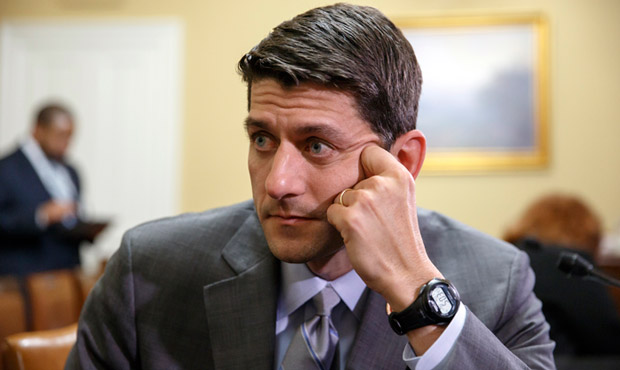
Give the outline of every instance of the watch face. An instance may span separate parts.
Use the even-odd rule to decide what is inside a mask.
[[[456,301],[453,295],[450,291],[448,286],[443,284],[438,284],[431,290],[429,295],[428,302],[431,308],[434,313],[441,317],[451,317],[456,309]]]

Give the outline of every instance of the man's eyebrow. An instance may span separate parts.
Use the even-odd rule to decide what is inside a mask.
[[[312,124],[295,128],[294,134],[298,136],[304,136],[315,135],[329,140],[338,141],[343,141],[346,139],[344,133],[340,130],[325,124]],[[244,124],[246,131],[248,131],[253,128],[261,130],[270,130],[271,125],[262,121],[247,117]]]
[[[249,117],[247,117],[244,122],[244,127],[246,131],[250,131],[248,130],[253,127],[260,129],[267,129],[269,125],[264,122],[253,119]]]
[[[340,141],[345,139],[343,132],[337,129],[327,125],[319,124],[314,125],[310,125],[297,128],[295,131],[296,134],[302,136],[312,135],[316,135],[329,140]]]

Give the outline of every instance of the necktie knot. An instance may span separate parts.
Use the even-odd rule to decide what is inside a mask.
[[[340,301],[340,298],[333,288],[329,285],[328,285],[316,295],[312,298],[312,302],[316,309],[316,314],[320,316],[330,316],[333,309]]]
[[[331,286],[327,286],[312,298],[312,303],[315,307],[317,314],[302,324],[294,336],[280,367],[281,370],[301,369],[306,370],[329,370],[333,362],[338,360],[334,358],[336,353],[337,346],[339,338],[330,316],[333,309],[340,301],[340,297]]]

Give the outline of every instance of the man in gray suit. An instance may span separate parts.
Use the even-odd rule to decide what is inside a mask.
[[[525,253],[436,213],[416,209],[415,182],[425,156],[426,140],[415,127],[422,77],[410,44],[390,21],[373,8],[340,4],[314,9],[280,25],[239,61],[239,70],[248,86],[248,113],[246,128],[250,142],[248,163],[254,202],[151,222],[129,231],[85,305],[80,321],[77,343],[70,355],[66,368],[105,369],[311,369],[432,369],[493,369],[554,368],[549,329],[532,289],[534,278]],[[333,299],[334,305],[322,309],[322,304]]]

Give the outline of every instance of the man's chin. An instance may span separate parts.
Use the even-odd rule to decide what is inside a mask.
[[[282,261],[290,263],[306,263],[316,259],[327,258],[338,250],[344,245],[341,237],[337,230],[326,222],[309,222],[293,226],[283,226],[277,222],[277,219],[268,219],[261,222],[268,245],[271,252],[275,257]]]
[[[305,249],[299,250],[299,248],[293,248],[289,245],[285,246],[278,246],[277,243],[268,243],[271,253],[278,259],[284,262],[291,263],[306,263],[316,258],[317,253],[311,250]]]
[[[317,244],[309,245],[295,245],[295,243],[275,242],[267,241],[271,252],[275,257],[284,262],[291,263],[306,263],[317,260],[327,260],[345,246],[341,243],[334,243],[334,245]],[[322,248],[317,248],[316,245],[322,245]]]
[[[292,258],[282,257],[274,254],[275,257],[281,261],[284,262],[292,264],[304,264],[308,262],[309,260],[305,258]]]

